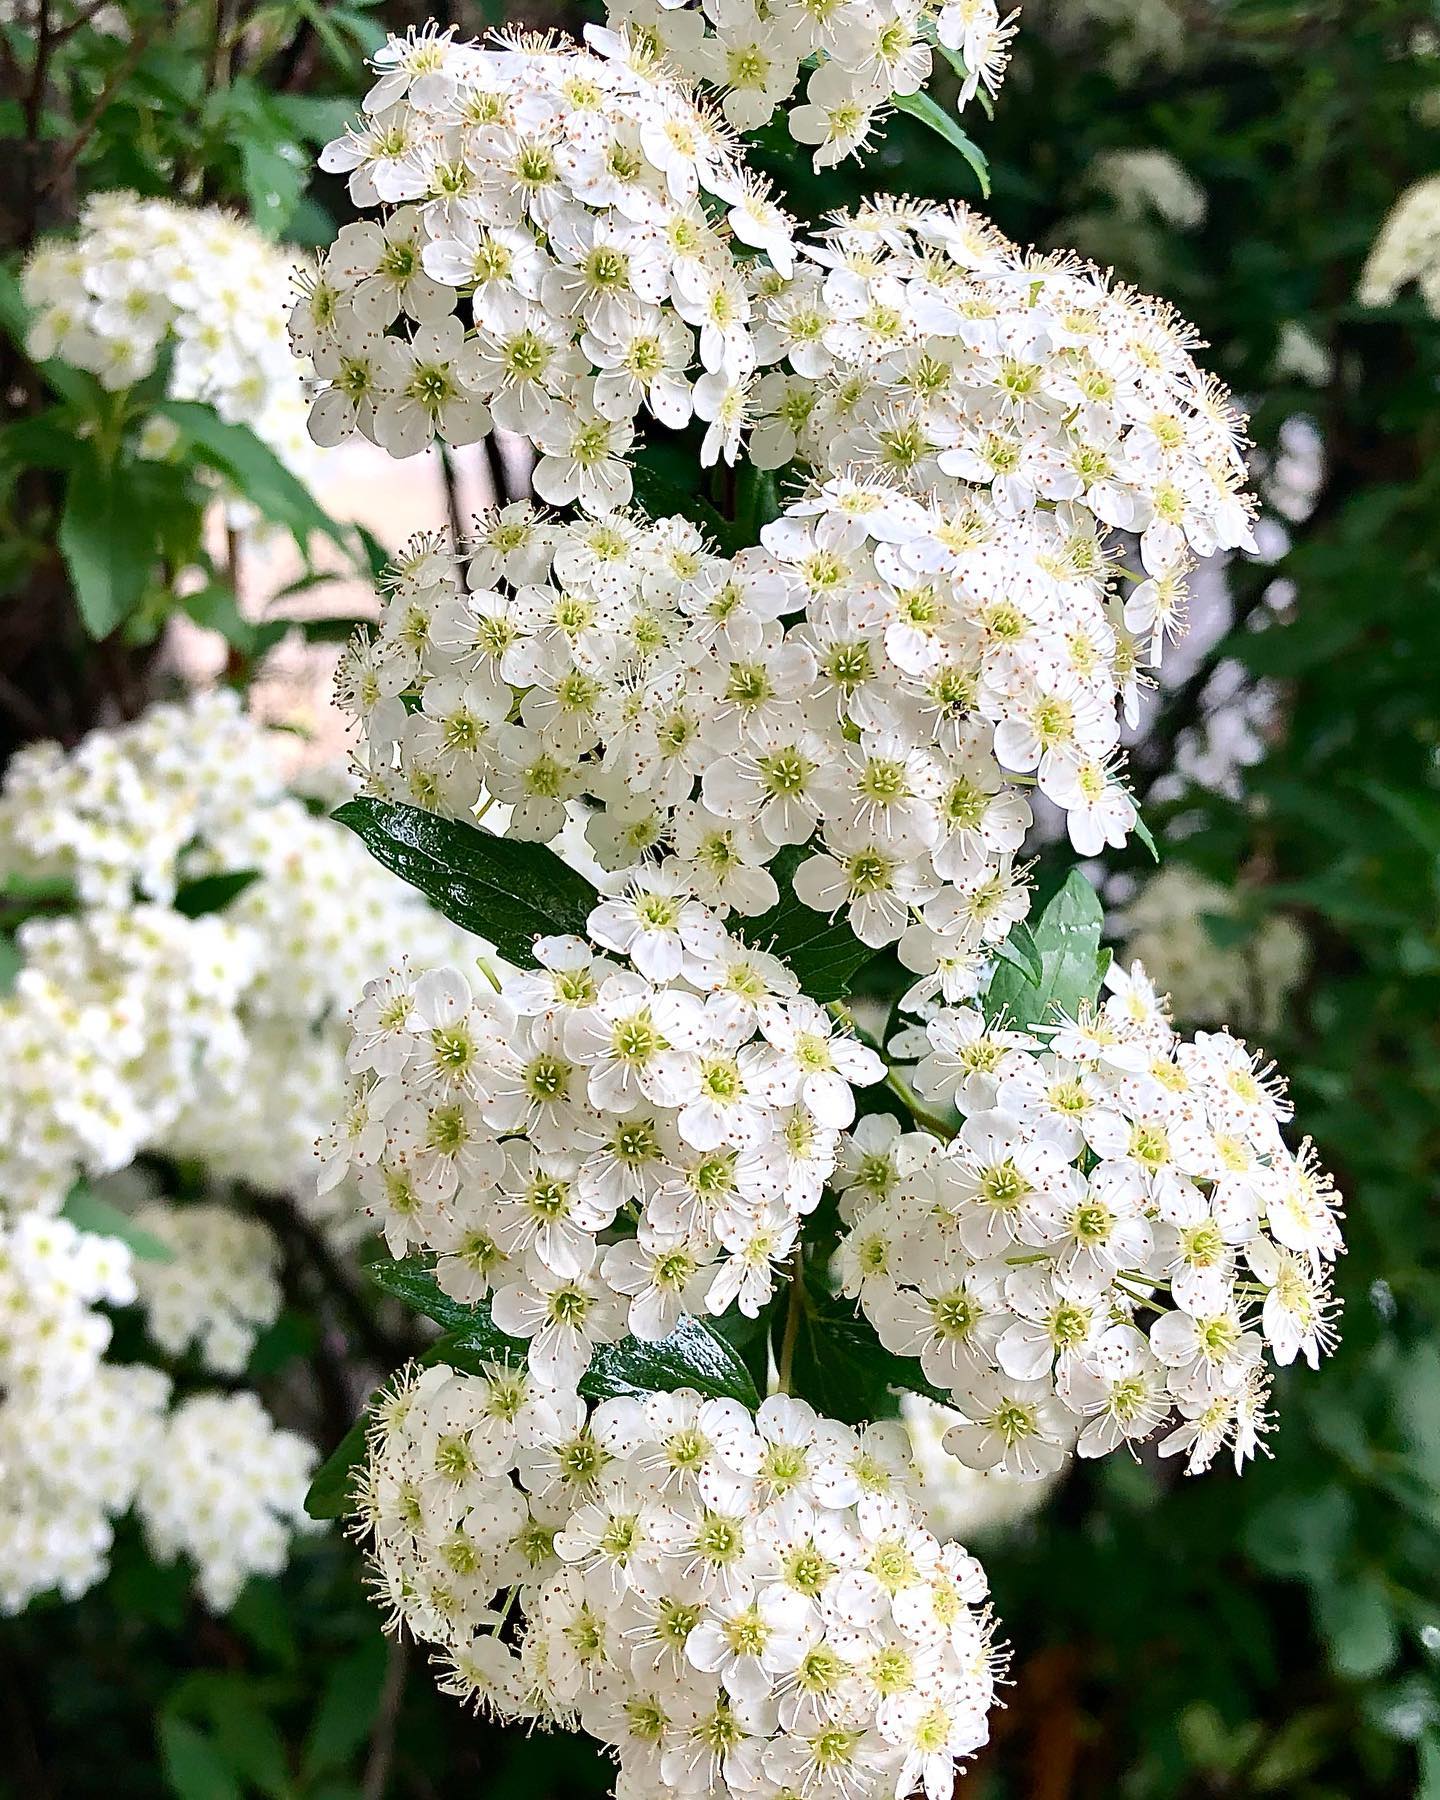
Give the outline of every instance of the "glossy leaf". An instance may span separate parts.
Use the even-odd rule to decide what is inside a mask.
[[[877,954],[857,938],[843,919],[832,920],[801,902],[793,892],[794,872],[809,854],[803,847],[786,847],[769,867],[782,893],[778,903],[766,913],[754,918],[731,917],[730,928],[753,946],[781,957],[794,972],[805,994],[822,1003],[845,997],[856,974]]]
[[[1103,915],[1097,895],[1079,871],[1072,871],[1033,929],[1033,944],[1041,965],[1040,979],[1034,979],[1032,972],[1012,961],[1002,961],[993,975],[984,1005],[987,1018],[1001,1018],[1019,1030],[1054,1021],[1060,1013],[1073,1017],[1080,1002],[1095,999],[1101,978],[1100,941]]]
[[[423,893],[437,909],[469,931],[491,942],[506,959],[530,968],[536,965],[532,945],[537,936],[584,932],[587,918],[600,898],[593,886],[543,845],[499,838],[475,827],[367,796],[347,802],[332,815],[360,837],[379,862]]]

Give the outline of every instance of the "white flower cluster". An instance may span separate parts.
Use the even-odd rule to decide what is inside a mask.
[[[164,1439],[164,1416],[171,1390],[167,1377],[152,1367],[98,1361],[81,1387],[60,1400],[46,1391],[11,1393],[0,1407],[0,1616],[21,1613],[37,1596],[55,1591],[65,1600],[75,1600],[106,1576],[113,1539],[113,1520],[133,1507]],[[154,1480],[167,1480],[162,1468]]]
[[[199,1588],[217,1610],[230,1606],[248,1574],[274,1572],[282,1565],[293,1530],[303,1527],[303,1496],[316,1453],[304,1440],[273,1425],[253,1395],[203,1396],[184,1402],[167,1418],[171,1381],[157,1369],[105,1362],[112,1327],[96,1306],[130,1304],[145,1268],[119,1240],[32,1213],[0,1226],[0,1611],[15,1614],[48,1589],[73,1600],[105,1575],[116,1516],[134,1506],[159,1553],[171,1558],[182,1549],[195,1561]]]
[[[1384,222],[1366,260],[1356,294],[1363,306],[1378,307],[1392,305],[1404,288],[1415,282],[1428,311],[1440,317],[1440,174],[1419,181],[1401,194]]]
[[[532,480],[542,498],[602,512],[629,503],[633,485],[627,460],[641,409],[674,428],[697,416],[712,421],[705,456],[734,455],[733,397],[757,365],[752,320],[760,271],[789,274],[794,255],[789,222],[741,162],[728,130],[673,78],[619,43],[599,55],[540,39],[504,39],[488,50],[428,31],[382,50],[362,120],[321,154],[323,169],[348,173],[352,201],[382,216],[345,226],[293,311],[291,334],[320,386],[311,415],[312,435],[332,445],[359,431],[400,457],[422,450],[435,435],[464,445],[496,426],[531,437],[541,453]]]
[[[274,1575],[284,1567],[294,1534],[314,1529],[303,1504],[318,1453],[297,1434],[276,1427],[253,1393],[226,1394],[201,1394],[182,1401],[168,1416],[138,1496],[138,1510],[149,1545],[159,1559],[170,1562],[182,1554],[196,1564],[199,1589],[213,1611],[228,1611],[250,1575]]]
[[[846,1157],[841,1279],[891,1352],[919,1357],[926,1379],[950,1394],[964,1421],[947,1432],[945,1445],[967,1465],[1041,1478],[1061,1463],[1076,1429],[1082,1457],[1144,1442],[1169,1421],[1160,1454],[1184,1453],[1193,1472],[1229,1445],[1239,1467],[1267,1428],[1265,1351],[1282,1366],[1302,1355],[1313,1368],[1335,1340],[1329,1266],[1342,1247],[1337,1198],[1308,1145],[1292,1153],[1280,1132],[1291,1113],[1273,1069],[1226,1032],[1179,1040],[1139,965],[1110,971],[1104,1004],[1047,1029],[1048,1048],[1029,1035],[988,1025],[972,1008],[944,1009],[926,1024],[914,1088],[927,1099],[954,1104],[965,1120],[948,1145],[928,1132],[901,1133],[895,1121],[864,1120]]]
[[[443,1686],[503,1718],[582,1726],[616,1756],[619,1798],[735,1793],[831,1800],[948,1800],[959,1760],[983,1745],[999,1667],[983,1570],[961,1548],[935,1540],[911,1498],[904,1428],[875,1424],[858,1433],[783,1395],[764,1401],[758,1413],[686,1390],[556,1410],[521,1371],[493,1365],[472,1376],[440,1364],[402,1380],[375,1415],[359,1503],[379,1590],[397,1622],[441,1650],[449,1671]]]
[[[537,972],[510,975],[497,993],[476,998],[459,970],[395,971],[368,984],[356,1013],[350,1061],[358,1079],[324,1180],[358,1172],[361,1192],[396,1257],[416,1248],[439,1253],[435,1276],[446,1292],[467,1303],[493,1294],[492,1318],[501,1331],[529,1342],[529,1366],[548,1387],[573,1393],[596,1345],[625,1335],[658,1342],[686,1315],[760,1312],[832,1170],[838,1135],[856,1116],[852,1084],[879,1080],[881,1059],[835,1026],[777,959],[733,939],[710,912],[659,871],[635,875],[622,898],[603,902],[589,915],[588,936],[537,939]]]
[[[145,1313],[148,1336],[166,1352],[176,1357],[193,1344],[204,1367],[218,1374],[241,1375],[261,1329],[276,1320],[283,1300],[276,1270],[279,1249],[268,1227],[225,1205],[202,1202],[179,1207],[153,1200],[134,1212],[134,1224],[171,1252],[169,1260],[137,1258],[133,1270],[138,1301]]]
[[[1200,339],[1163,303],[1121,286],[1076,258],[1023,252],[968,208],[882,198],[835,222],[814,246],[805,246],[791,281],[769,283],[758,333],[764,362],[788,365],[757,386],[752,460],[770,468],[797,458],[823,474],[859,465],[948,510],[978,504],[1007,523],[1044,506],[1103,540],[1116,529],[1138,534],[1147,581],[1126,606],[1132,631],[1158,639],[1173,630],[1189,564],[1222,548],[1253,547],[1239,417],[1225,389],[1199,369],[1192,354]]]
[[[460,953],[464,940],[403,884],[380,869],[350,834],[285,793],[275,744],[227,692],[152,708],[131,726],[91,732],[73,751],[48,742],[27,747],[12,760],[0,792],[0,881],[65,883],[83,905],[80,912],[30,919],[17,935],[23,963],[12,993],[0,998],[0,1041],[12,1074],[0,1096],[0,1208],[57,1211],[78,1174],[109,1174],[146,1149],[199,1158],[213,1175],[279,1193],[310,1188],[314,1138],[332,1121],[344,1086],[344,1009],[364,979],[386,965],[397,936],[436,960]],[[219,913],[190,918],[172,905],[182,885],[222,873],[256,877]]]
[[[133,725],[93,733],[72,751],[36,744],[14,757],[0,792],[0,889],[43,908],[15,934],[20,966],[0,1006],[0,1295],[0,1445],[5,1493],[0,1509],[0,1602],[14,1611],[51,1586],[72,1597],[103,1575],[114,1516],[137,1504],[161,1543],[196,1554],[206,1594],[230,1594],[245,1569],[270,1569],[298,1504],[295,1473],[312,1454],[299,1438],[272,1428],[255,1402],[206,1401],[182,1430],[164,1421],[170,1383],[157,1371],[106,1365],[110,1324],[95,1306],[142,1303],[155,1341],[173,1355],[193,1342],[208,1367],[235,1374],[279,1304],[270,1233],[221,1202],[231,1182],[304,1200],[314,1190],[313,1141],[343,1103],[346,1002],[400,936],[437,957],[460,953],[464,939],[370,859],[356,839],[285,794],[273,744],[229,694],[154,708]],[[143,1153],[198,1159],[217,1200],[183,1208],[108,1181],[103,1198],[176,1250],[174,1261],[134,1261],[124,1244],[56,1217],[78,1179],[114,1175]],[[186,885],[222,873],[255,877],[222,911],[191,918],[175,905]],[[188,1483],[231,1453],[234,1518]],[[344,1231],[353,1231],[354,1203],[339,1197]],[[176,1520],[193,1507],[190,1539]]]
[[[785,111],[790,133],[798,142],[815,147],[814,166],[820,170],[864,151],[892,96],[910,96],[924,87],[932,73],[934,42],[949,52],[963,75],[957,107],[962,111],[982,88],[992,98],[1003,80],[1014,30],[1014,14],[1002,22],[994,0],[865,0],[859,4],[825,4],[809,0],[609,0],[607,22],[719,95],[720,109],[730,125],[742,132],[756,131],[792,98],[803,67],[809,67],[804,103]]]
[[[44,239],[24,266],[21,294],[34,315],[26,348],[37,361],[57,359],[92,373],[110,391],[141,383],[168,355],[167,398],[208,402],[226,422],[246,424],[302,481],[313,471],[317,456],[305,430],[306,410],[302,385],[286,342],[285,320],[294,279],[294,262],[249,224],[219,211],[120,192],[94,195],[85,203],[76,237]],[[151,454],[164,454],[175,436],[158,417],[140,442]]]
[[[1173,1015],[1189,1025],[1279,1028],[1287,1001],[1304,977],[1310,959],[1305,934],[1288,914],[1271,913],[1252,924],[1244,918],[1237,890],[1207,879],[1183,864],[1173,863],[1156,873],[1114,919],[1125,944],[1126,959],[1141,962],[1158,988],[1167,994]]]
[[[0,1225],[0,1549],[0,1614],[20,1612],[36,1594],[52,1588],[73,1599],[103,1576],[112,1536],[111,1517],[131,1506],[157,1438],[170,1384],[156,1370],[110,1367],[102,1361],[111,1336],[110,1320],[97,1309],[100,1304],[125,1305],[135,1298],[131,1253],[118,1239],[78,1231],[70,1222],[32,1213]]]
[[[1059,1471],[1050,1479],[1027,1479],[995,1469],[975,1469],[960,1463],[943,1442],[952,1425],[965,1422],[953,1409],[913,1392],[900,1396],[901,1416],[907,1429],[920,1500],[930,1529],[942,1541],[982,1542],[1015,1531],[1045,1506],[1059,1477]]]
[[[794,891],[816,911],[845,913],[858,938],[876,947],[899,940],[901,960],[955,998],[972,993],[985,958],[1029,907],[1018,853],[1031,821],[1027,782],[1066,810],[1071,840],[1086,855],[1123,841],[1137,814],[1117,771],[1118,705],[1134,705],[1137,660],[1122,621],[1106,605],[1104,556],[1087,526],[1043,510],[1007,522],[979,510],[945,517],[882,483],[836,480],[762,530],[763,545],[722,559],[683,520],[546,522],[521,503],[484,520],[466,568],[426,541],[393,570],[377,635],[354,640],[338,670],[340,703],[361,725],[360,763],[369,788],[383,796],[468,821],[495,801],[508,807],[508,835],[553,841],[579,804],[593,803],[585,828],[592,854],[611,871],[653,852],[706,903],[753,917],[777,900],[769,865],[784,847],[801,847]]]

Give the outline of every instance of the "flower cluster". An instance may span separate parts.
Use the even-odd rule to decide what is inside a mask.
[[[165,1424],[137,1498],[138,1512],[150,1547],[159,1560],[172,1561],[181,1553],[197,1565],[197,1584],[208,1605],[218,1613],[230,1609],[250,1575],[275,1575],[284,1567],[294,1533],[315,1528],[304,1511],[304,1499],[317,1457],[313,1447],[294,1433],[277,1428],[253,1393],[195,1395],[174,1408]]]
[[[1004,522],[980,511],[945,517],[883,483],[836,480],[762,530],[763,546],[719,558],[683,520],[548,523],[520,504],[484,520],[466,568],[426,541],[393,570],[377,636],[357,636],[339,667],[340,702],[361,725],[360,763],[369,788],[383,796],[466,820],[495,801],[508,808],[508,835],[552,841],[586,800],[589,850],[611,871],[656,854],[706,903],[753,917],[776,902],[773,859],[793,846],[795,893],[818,912],[844,912],[859,939],[876,947],[899,940],[902,961],[956,998],[973,992],[985,959],[1029,906],[1018,854],[1031,820],[1027,782],[1065,809],[1072,841],[1087,855],[1124,839],[1137,814],[1116,767],[1117,706],[1134,704],[1136,657],[1122,621],[1106,601],[1103,557],[1092,532],[1047,510]]]
[[[69,752],[50,742],[27,747],[11,761],[0,796],[0,877],[65,884],[82,910],[28,920],[17,935],[23,964],[11,994],[0,998],[0,1037],[12,1075],[0,1097],[0,1207],[56,1212],[79,1174],[106,1175],[147,1149],[200,1159],[212,1175],[280,1193],[310,1188],[313,1141],[332,1119],[344,1086],[344,1010],[365,977],[384,967],[397,936],[437,959],[460,952],[462,937],[377,865],[351,835],[285,792],[276,745],[228,693],[153,708],[132,725],[93,732]],[[173,905],[182,886],[222,874],[253,877],[220,911],[193,918]]]
[[[985,1743],[999,1665],[982,1568],[958,1546],[938,1543],[910,1495],[905,1433],[897,1424],[852,1430],[783,1395],[764,1402],[757,1413],[685,1390],[556,1411],[523,1372],[496,1365],[470,1375],[440,1365],[403,1379],[374,1417],[359,1501],[378,1588],[397,1622],[443,1652],[446,1689],[504,1718],[582,1726],[617,1758],[620,1794],[794,1793],[831,1800],[895,1800],[923,1789],[929,1800],[950,1796],[959,1760]]]
[[[1023,252],[965,206],[882,199],[836,220],[815,246],[805,246],[791,281],[768,287],[758,333],[764,363],[783,365],[758,385],[752,459],[770,468],[798,459],[822,474],[860,465],[947,509],[981,503],[1007,523],[1043,505],[1104,539],[1115,530],[1137,533],[1147,580],[1126,603],[1131,630],[1159,641],[1177,626],[1185,573],[1195,558],[1238,546],[1253,547],[1239,417],[1228,395],[1193,359],[1199,339],[1165,304],[1121,286],[1075,258]]]
[[[279,1248],[267,1226],[227,1206],[204,1202],[178,1207],[152,1199],[134,1213],[134,1225],[162,1245],[169,1256],[137,1260],[134,1267],[135,1286],[150,1338],[170,1355],[177,1356],[193,1344],[205,1369],[236,1376],[244,1371],[260,1330],[278,1317],[282,1299],[276,1268]]]
[[[1124,940],[1127,960],[1140,961],[1157,987],[1167,994],[1173,1015],[1190,1025],[1218,1026],[1229,1023],[1271,1031],[1280,1027],[1286,1003],[1305,975],[1309,960],[1306,935],[1288,914],[1272,912],[1251,923],[1243,914],[1243,894],[1174,862],[1154,875],[1114,921]]]
[[[167,359],[166,394],[170,399],[206,401],[226,422],[246,424],[303,481],[313,469],[317,456],[305,430],[306,410],[302,386],[286,341],[285,322],[295,263],[248,223],[219,211],[120,192],[96,195],[86,203],[75,238],[43,240],[22,273],[22,295],[34,315],[27,339],[28,353],[38,361],[57,359],[94,374],[111,391],[135,387]],[[174,439],[173,427],[158,415],[141,438],[142,450],[163,455]]]
[[[1392,306],[1403,289],[1415,282],[1431,315],[1440,316],[1440,176],[1430,176],[1414,184],[1400,195],[1384,223],[1368,255],[1357,290],[1357,298],[1364,307]]]
[[[331,445],[359,431],[400,457],[422,450],[435,435],[464,445],[496,426],[531,437],[541,453],[532,480],[542,498],[602,512],[628,503],[633,487],[627,460],[641,409],[674,428],[696,416],[711,421],[705,457],[734,456],[734,398],[757,365],[752,319],[760,273],[789,274],[794,256],[789,224],[761,182],[745,170],[727,127],[645,55],[608,41],[599,55],[540,39],[504,39],[488,50],[428,31],[382,50],[362,120],[322,152],[321,167],[347,174],[354,204],[382,216],[345,226],[293,310],[292,338],[320,384],[311,415],[311,434]]]
[[[1329,1266],[1342,1247],[1337,1198],[1308,1145],[1292,1153],[1280,1131],[1290,1112],[1275,1072],[1226,1032],[1178,1039],[1139,964],[1128,973],[1111,970],[1105,1002],[1047,1028],[1048,1046],[963,1008],[943,1009],[926,1024],[914,1086],[925,1099],[953,1104],[965,1118],[952,1142],[867,1119],[844,1160],[846,1235],[839,1254],[842,1280],[891,1352],[919,1357],[926,1379],[950,1394],[963,1419],[946,1434],[946,1446],[966,1464],[1038,1478],[1058,1467],[1076,1430],[1082,1457],[1140,1444],[1169,1422],[1161,1454],[1184,1453],[1193,1472],[1229,1445],[1239,1467],[1267,1428],[1265,1351],[1282,1366],[1301,1355],[1313,1368],[1335,1340]]]
[[[395,1256],[416,1248],[438,1253],[437,1281],[453,1297],[470,1302],[492,1294],[492,1319],[502,1331],[529,1342],[529,1367],[551,1389],[574,1392],[597,1344],[630,1335],[658,1342],[686,1315],[760,1312],[832,1170],[838,1135],[856,1116],[852,1084],[880,1079],[881,1059],[835,1027],[778,960],[738,941],[661,871],[634,876],[622,898],[602,902],[590,915],[587,936],[538,939],[536,972],[511,975],[494,994],[475,997],[459,970],[395,971],[368,984],[354,1016],[352,1101],[324,1179],[358,1171],[361,1192]]]
[[[133,1505],[159,1520],[155,1541],[196,1554],[206,1594],[230,1594],[246,1568],[271,1568],[298,1504],[294,1487],[309,1448],[244,1408],[196,1413],[179,1437],[165,1421],[170,1385],[160,1372],[105,1364],[111,1326],[96,1306],[141,1303],[156,1344],[173,1355],[194,1343],[205,1366],[234,1375],[279,1305],[270,1232],[237,1211],[247,1187],[306,1200],[314,1192],[313,1143],[343,1102],[346,1034],[343,1006],[400,935],[438,957],[459,953],[464,939],[367,857],[356,839],[285,793],[275,748],[228,694],[153,709],[133,725],[93,733],[72,751],[36,744],[13,758],[0,791],[0,882],[41,909],[15,935],[20,966],[0,1005],[0,1048],[8,1073],[0,1095],[0,1450],[7,1474],[0,1518],[0,1603],[16,1610],[50,1586],[74,1596],[103,1575],[114,1516]],[[137,1261],[119,1240],[57,1216],[80,1177],[100,1182],[99,1198],[174,1252],[171,1261]],[[200,1162],[213,1199],[179,1207],[127,1176],[140,1154]],[[236,1431],[233,1503],[190,1493],[190,1473],[213,1467]],[[248,879],[241,892],[220,885],[221,909],[191,917],[189,899],[219,874]],[[339,1195],[334,1230],[353,1236],[355,1202]],[[194,1507],[190,1539],[169,1513]]]
[[[764,126],[795,92],[802,67],[810,66],[803,103],[785,112],[791,136],[814,149],[817,170],[863,152],[892,97],[917,94],[932,76],[933,42],[943,47],[963,75],[958,105],[962,111],[982,87],[989,98],[998,91],[1008,62],[1014,15],[1002,22],[994,0],[870,0],[864,5],[819,5],[801,0],[775,0],[762,6],[743,0],[610,0],[606,20],[695,80],[716,91],[724,118],[737,130],[748,133]]]
[[[106,1576],[113,1537],[113,1519],[133,1507],[162,1442],[171,1384],[163,1373],[147,1366],[96,1361],[82,1385],[59,1401],[46,1389],[10,1391],[0,1409],[0,1577],[0,1615],[18,1615],[38,1596],[55,1590],[65,1600],[75,1600]],[[162,1468],[151,1477],[162,1484],[169,1477]]]

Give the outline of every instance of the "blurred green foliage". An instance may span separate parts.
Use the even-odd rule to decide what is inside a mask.
[[[1213,344],[1207,360],[1249,406],[1261,473],[1274,462],[1287,421],[1307,420],[1319,438],[1319,488],[1279,562],[1237,561],[1226,574],[1233,622],[1194,672],[1163,694],[1134,770],[1163,852],[1241,890],[1248,919],[1289,912],[1310,938],[1311,972],[1267,1047],[1291,1074],[1297,1115],[1348,1195],[1344,1341],[1331,1365],[1281,1381],[1273,1462],[1188,1483],[1152,1460],[1077,1467],[1045,1510],[1008,1539],[980,1544],[1015,1653],[1016,1688],[966,1792],[975,1800],[1237,1800],[1278,1795],[1300,1800],[1440,1800],[1440,683],[1440,328],[1414,296],[1368,311],[1353,298],[1364,256],[1398,194],[1440,166],[1435,10],[1406,0],[1138,0],[1130,6],[1040,0],[1027,7],[1012,74],[981,142],[992,166],[991,214],[1016,239],[1086,248],[1176,304]],[[0,1791],[19,1795],[344,1800],[484,1794],[488,1800],[603,1793],[607,1774],[583,1740],[496,1735],[438,1696],[419,1655],[386,1650],[351,1547],[331,1535],[305,1543],[282,1580],[254,1586],[228,1621],[205,1618],[173,1575],[124,1542],[108,1583],[78,1604],[46,1606],[0,1628],[0,1692],[7,1744]],[[324,226],[282,147],[322,123],[276,98],[298,63],[332,70],[298,84],[325,102],[361,81],[341,67],[374,21],[399,13],[307,2],[258,14],[275,41],[251,83],[199,104],[185,42],[168,30],[115,87],[114,118],[80,160],[88,179],[145,184],[148,156],[171,135],[204,165],[208,191],[251,203],[270,227],[319,238]],[[817,180],[772,133],[763,158],[810,217],[877,189],[979,200],[973,172],[913,117],[897,116],[876,159]],[[1270,695],[1261,757],[1224,793],[1166,778],[1226,693]],[[1205,219],[1182,226],[1124,208],[1094,177],[1109,152],[1166,149],[1205,193]],[[290,1313],[259,1348],[257,1373],[280,1395],[345,1353]],[[1297,380],[1281,351],[1297,325],[1319,346],[1315,381]],[[1166,24],[1136,48],[1133,18]],[[1116,864],[1143,878],[1145,851]],[[93,92],[105,66],[76,75]]]

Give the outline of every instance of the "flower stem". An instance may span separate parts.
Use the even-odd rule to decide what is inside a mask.
[[[891,1066],[885,1077],[884,1084],[894,1092],[910,1112],[916,1123],[946,1141],[953,1139],[956,1133],[953,1127],[920,1105],[913,1093],[902,1079],[895,1068]]]
[[[790,1394],[794,1357],[801,1318],[804,1308],[804,1248],[802,1242],[797,1241],[790,1264],[790,1290],[788,1307],[778,1364],[776,1391],[783,1394]]]

